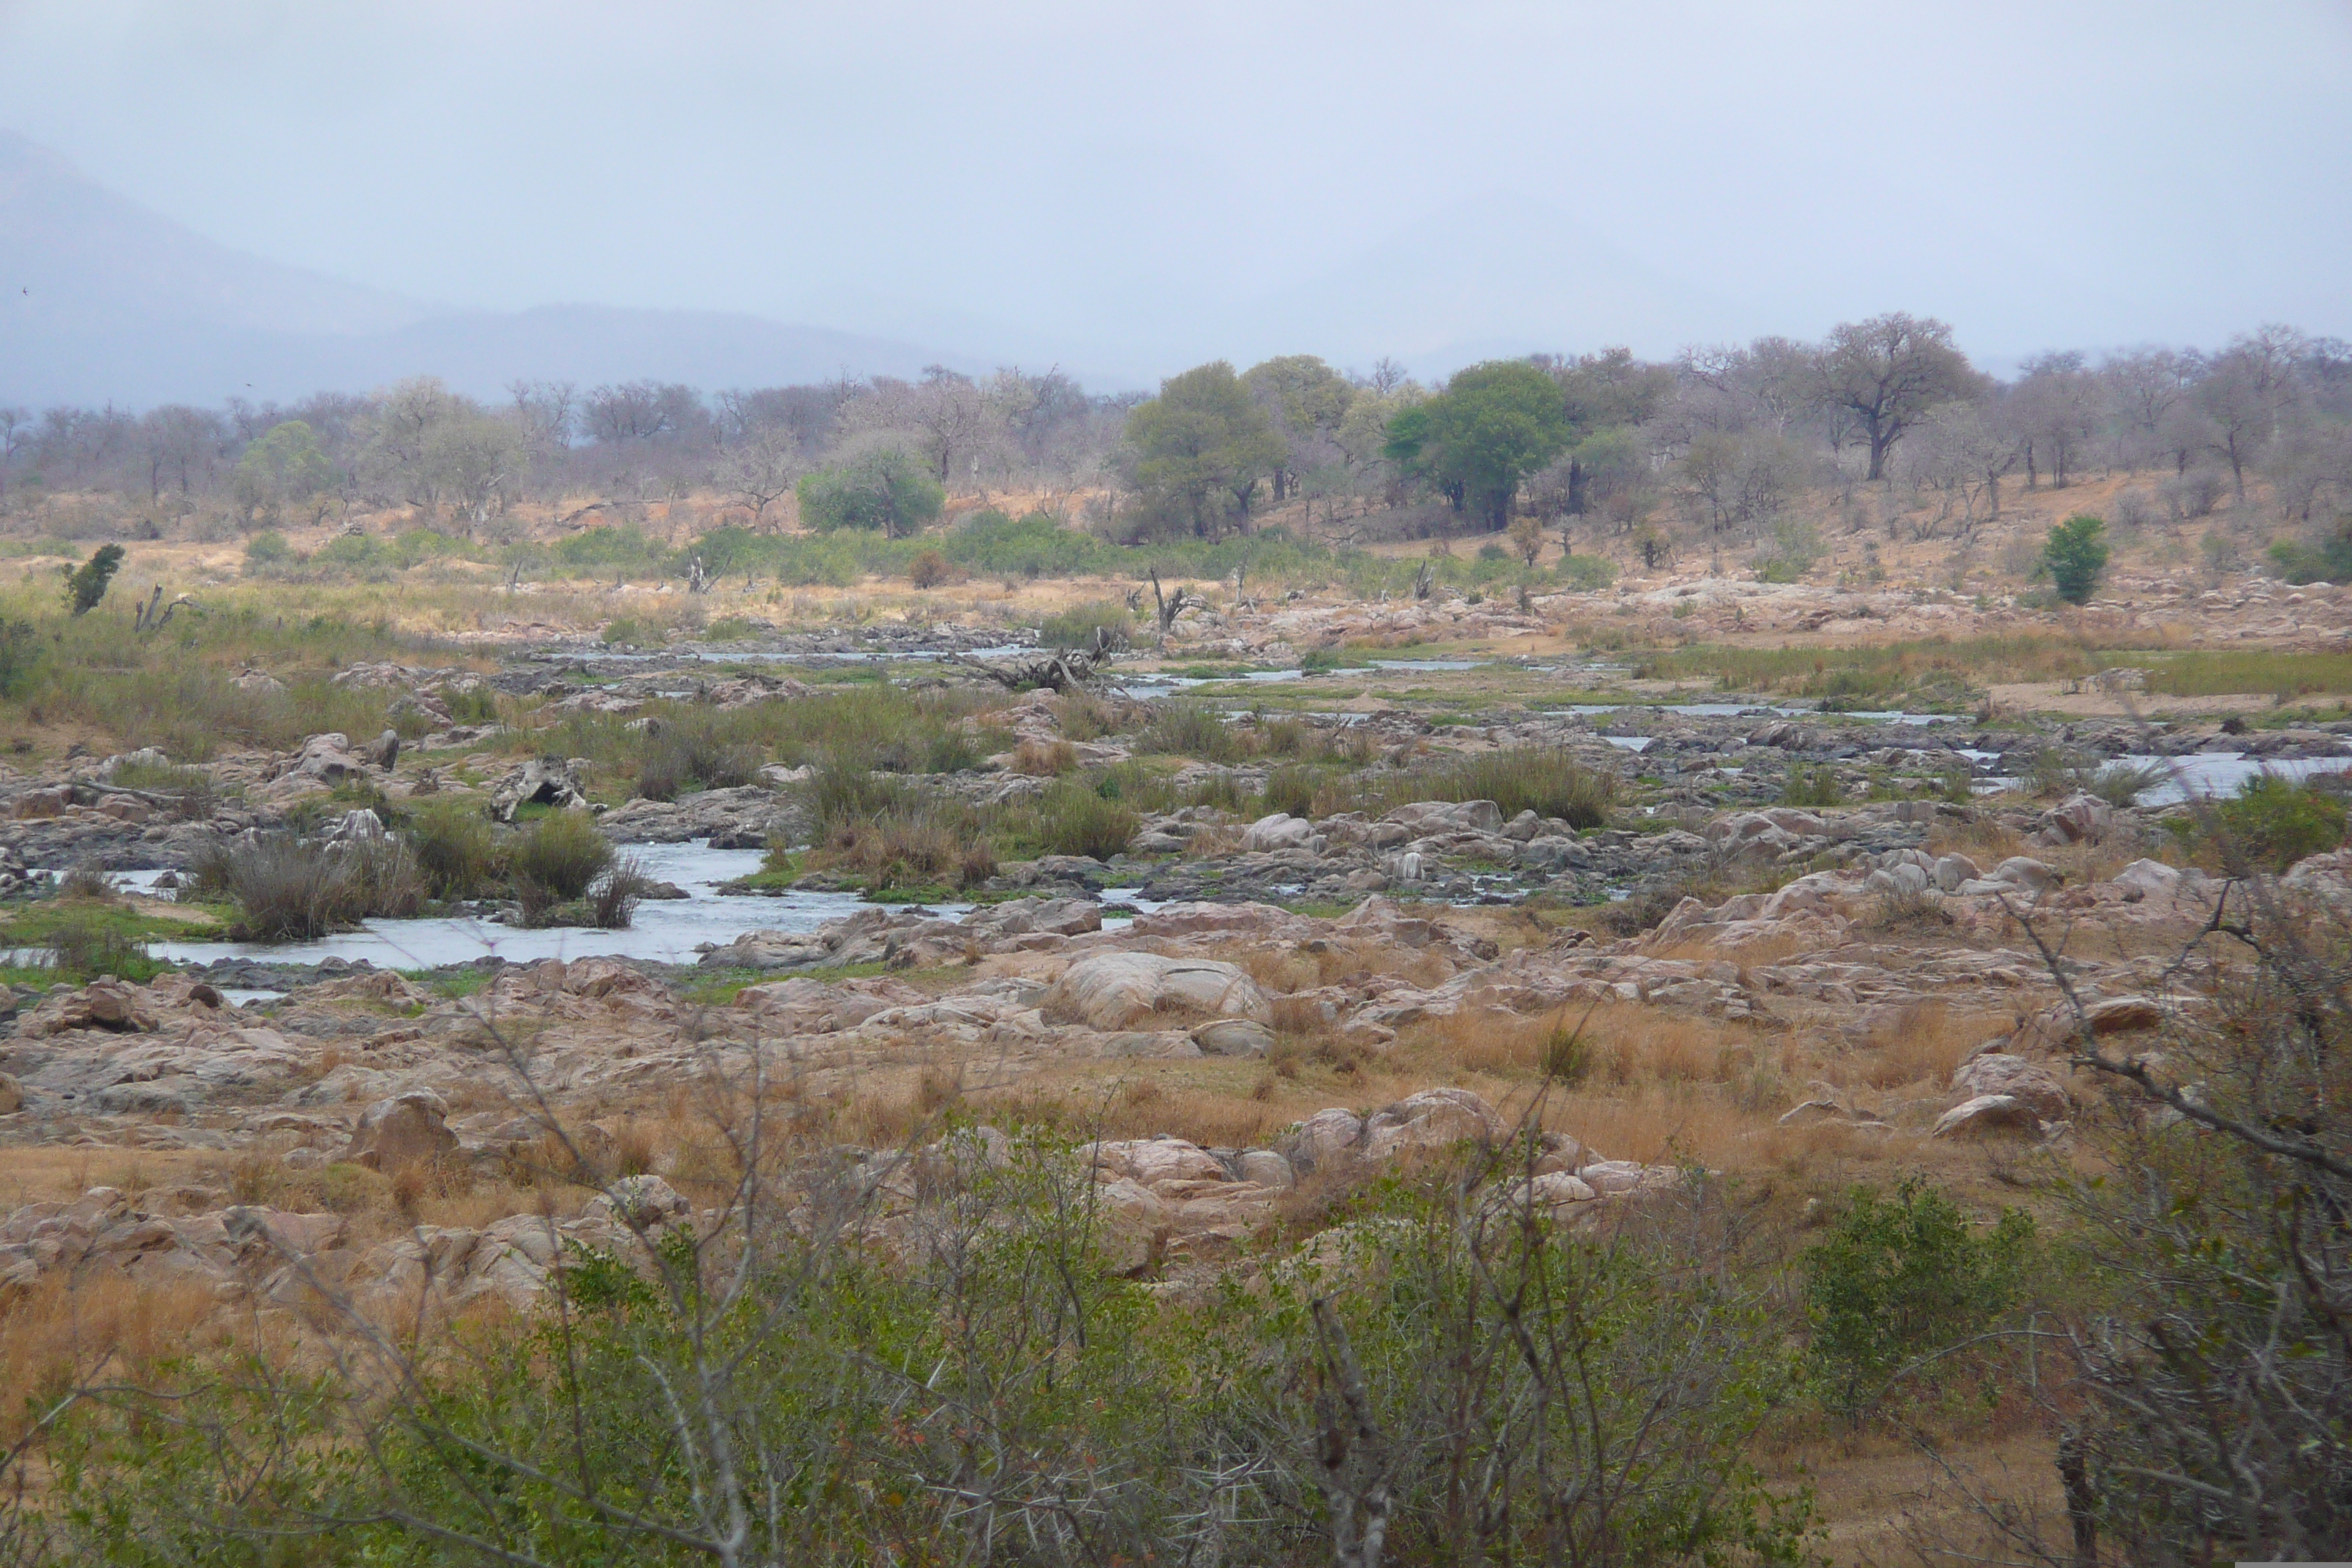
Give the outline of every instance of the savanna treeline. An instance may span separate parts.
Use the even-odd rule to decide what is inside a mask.
[[[908,537],[992,494],[1055,495],[1107,540],[1217,539],[1256,530],[1272,512],[1365,539],[1507,531],[1531,561],[1550,530],[1657,562],[1675,542],[1758,542],[1768,556],[1802,560],[1821,509],[1796,521],[1798,498],[1826,496],[1848,524],[1969,540],[2017,493],[2125,471],[2140,478],[2115,501],[2123,526],[2258,506],[2324,551],[2352,496],[2352,345],[2273,325],[2221,347],[2040,355],[2006,381],[1973,365],[1944,322],[1896,313],[1838,326],[1817,344],[1774,337],[1643,362],[1625,350],[1483,363],[1428,387],[1387,361],[1359,375],[1297,354],[1239,369],[1221,360],[1168,378],[1156,395],[1090,394],[1066,374],[1007,369],[976,379],[937,365],[923,376],[712,392],[646,380],[599,386],[517,382],[503,402],[479,402],[424,376],[368,394],[322,393],[298,403],[151,409],[0,407],[0,510],[68,537],[98,516],[154,532],[282,526],[406,508],[426,526],[494,538],[530,502],[585,526],[652,500],[700,498],[721,521],[761,532],[796,522]]]

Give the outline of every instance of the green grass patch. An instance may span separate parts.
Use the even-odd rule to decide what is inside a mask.
[[[235,913],[233,906],[215,904],[191,905],[186,918],[150,914],[123,906],[80,900],[55,899],[0,904],[0,947],[47,946],[61,931],[99,931],[129,942],[225,940]]]

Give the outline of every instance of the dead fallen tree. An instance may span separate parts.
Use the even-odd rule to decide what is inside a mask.
[[[1008,664],[986,662],[962,655],[950,655],[950,662],[989,678],[1013,690],[1049,689],[1057,692],[1095,689],[1104,683],[1119,638],[1108,627],[1097,626],[1089,647],[1072,649],[1039,650],[1038,655]]]

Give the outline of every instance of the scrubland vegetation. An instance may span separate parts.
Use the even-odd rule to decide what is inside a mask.
[[[0,907],[16,1018],[154,977],[157,934],[290,942],[421,912],[619,928],[653,888],[617,824],[743,801],[767,859],[740,892],[860,893],[897,942],[814,960],[615,964],[570,992],[564,963],[296,981],[288,1001],[12,1037],[0,1170],[26,1232],[0,1260],[0,1527],[26,1563],[1785,1563],[1936,1561],[2137,1564],[2347,1554],[2352,1423],[2346,1336],[2345,934],[2326,897],[2347,823],[2340,778],[2269,778],[2178,809],[2135,805],[2207,751],[2327,760],[2352,679],[2336,614],[2352,484],[2344,345],[2269,327],[2212,352],[2042,356],[2005,384],[1978,372],[1940,323],[1897,316],[1647,364],[1622,352],[1476,365],[1436,387],[1300,357],[1187,370],[1148,396],[1092,396],[1057,373],[761,389],[523,386],[493,408],[425,381],[283,407],[1,415],[0,785],[28,832],[103,837],[118,868],[198,831],[174,907],[125,896],[90,862]],[[1036,1022],[1076,952],[1228,965],[1265,1003],[1242,1015]],[[1158,933],[941,938],[912,903],[1087,905],[1114,879],[1166,878],[1181,911]],[[139,1247],[236,1242],[236,1291],[42,1251],[94,1187],[142,1205]],[[1506,1130],[1315,1157],[1301,1129],[1440,1090],[1478,1097]],[[2053,1094],[1980,1142],[1937,1135],[1970,1061],[2032,1046]],[[497,1226],[534,1226],[536,1292],[442,1296]],[[1119,676],[1009,690],[1003,644],[1118,658]],[[360,1120],[431,1079],[427,1152],[362,1151]],[[1098,1168],[1104,1140],[1182,1142],[1189,1175],[1160,1188]],[[145,1077],[33,1080],[62,1037]],[[303,779],[294,754],[331,734],[383,758]],[[562,769],[561,804],[491,795],[527,765]],[[1963,721],[1889,740],[1860,715],[1900,707]],[[2200,870],[2220,901],[2194,921],[2149,914]],[[251,1215],[336,1229],[332,1247],[279,1246]],[[1685,721],[1655,703],[1779,703]]]

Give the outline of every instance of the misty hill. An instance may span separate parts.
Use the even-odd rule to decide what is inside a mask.
[[[1386,353],[1423,374],[1443,374],[1476,360],[1545,351],[1585,352],[1617,343],[1659,358],[1685,343],[1738,335],[1742,313],[1736,306],[1637,258],[1555,210],[1490,199],[1458,203],[1421,220],[1313,279],[1258,298],[1241,313],[1241,337],[1267,353],[1295,352],[1289,345],[1310,344],[1336,363],[1363,364]]]
[[[143,406],[173,400],[211,404],[226,395],[290,399],[323,388],[359,390],[415,374],[435,374],[475,395],[494,396],[517,377],[599,382],[649,376],[708,386],[769,384],[877,374],[913,375],[926,363],[960,359],[910,344],[730,313],[558,306],[509,313],[452,310],[254,257],[212,241],[87,177],[53,152],[0,131],[0,399],[36,405],[67,401]]]

